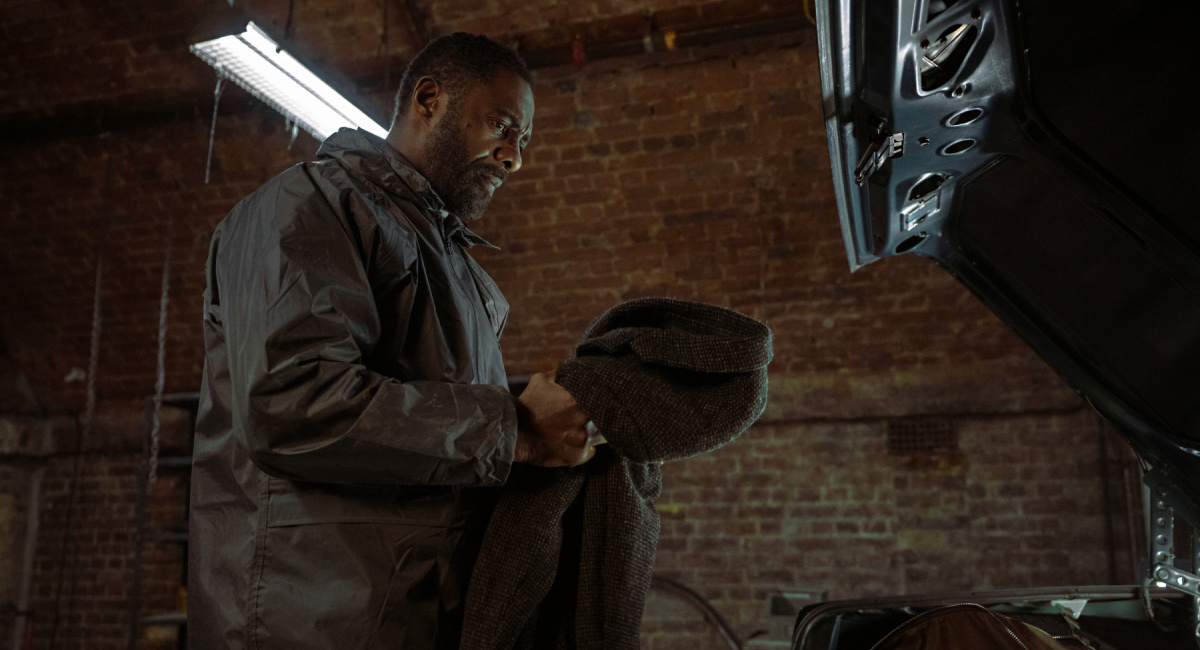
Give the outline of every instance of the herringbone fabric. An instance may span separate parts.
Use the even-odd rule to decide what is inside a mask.
[[[610,650],[636,647],[644,601],[652,573],[660,520],[653,504],[661,489],[661,462],[710,451],[736,438],[760,416],[767,402],[767,366],[772,356],[771,333],[765,325],[725,308],[664,298],[649,298],[623,302],[604,313],[586,331],[574,357],[560,364],[555,380],[571,393],[609,441],[587,465],[566,470],[515,466],[490,522],[468,591],[461,649],[468,650],[575,648],[582,650]]]

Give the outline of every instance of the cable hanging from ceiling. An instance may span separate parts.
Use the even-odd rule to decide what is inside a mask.
[[[391,89],[391,61],[388,55],[389,44],[388,39],[388,8],[390,0],[381,0],[381,23],[380,40],[376,57],[378,59],[382,59],[384,67],[384,83],[383,87],[386,89]]]
[[[216,68],[217,77],[216,84],[214,91],[214,102],[212,119],[209,137],[207,158],[205,170],[205,185],[209,184],[210,180],[210,174],[213,156],[213,150],[220,98],[223,92],[227,77],[223,68]]]
[[[288,11],[283,34],[283,42],[290,43],[292,42],[294,30],[294,0],[289,0]],[[276,53],[279,53],[283,48],[283,44],[281,43],[277,46]]]
[[[172,257],[171,237],[173,228],[173,215],[168,211],[164,237],[164,257],[160,297],[160,312],[158,332],[157,368],[152,418],[150,455],[148,461],[148,483],[157,482],[157,471],[160,448],[161,416],[165,386],[165,359],[168,324],[169,287]]]
[[[112,176],[112,134],[103,129],[102,117],[99,137],[103,145],[103,154],[105,165],[103,185],[101,190],[99,224],[99,234],[96,240],[94,286],[88,368],[86,378],[86,392],[83,418],[77,425],[76,448],[67,489],[68,497],[57,570],[54,610],[49,646],[54,649],[63,616],[63,594],[65,575],[71,543],[78,492],[78,481],[82,457],[93,436],[97,397],[97,380],[103,324],[103,296],[104,276],[110,219]],[[72,608],[79,568],[77,563],[72,563],[72,571],[66,606],[68,611]]]

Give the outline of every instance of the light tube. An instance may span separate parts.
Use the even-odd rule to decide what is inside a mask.
[[[387,130],[366,115],[284,50],[251,21],[243,32],[191,45],[190,49],[218,72],[301,126],[319,140],[323,140],[342,127],[360,128],[384,138]]]

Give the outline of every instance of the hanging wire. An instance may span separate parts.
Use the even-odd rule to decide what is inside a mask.
[[[1140,590],[1141,599],[1143,610],[1147,619],[1151,622],[1162,632],[1169,633],[1176,631],[1177,628],[1162,621],[1160,616],[1157,615],[1153,607],[1150,590],[1154,580],[1152,575],[1147,575]]]
[[[205,185],[209,184],[216,124],[218,115],[219,102],[227,77],[222,69],[218,69],[216,86],[214,92],[214,104],[207,158],[205,172]]]
[[[278,54],[282,49],[283,42],[290,42],[293,36],[294,20],[294,0],[289,0],[289,7],[282,40],[280,44],[277,45],[276,53]]]
[[[51,634],[48,646],[51,650],[55,647],[61,619],[65,572],[69,547],[69,535],[73,527],[74,513],[77,493],[76,488],[82,452],[77,451],[73,460],[70,481],[68,491],[68,504],[60,548],[57,570],[55,595],[54,614],[51,626]],[[81,450],[83,446],[85,426],[82,422],[77,422],[77,433],[76,442],[77,450]],[[71,586],[71,596],[67,604],[68,610],[72,605],[75,581],[75,577],[78,567],[74,565]]]
[[[388,10],[389,0],[381,0],[382,20],[382,27],[380,36],[379,55],[382,55],[386,56],[388,43]]]
[[[814,25],[816,25],[816,20],[813,14],[812,0],[804,0],[802,1],[804,13],[807,19]]]
[[[707,599],[680,581],[659,574],[655,574],[651,576],[650,587],[657,588],[671,593],[682,599],[702,614],[706,622],[710,624],[719,634],[730,650],[742,650],[746,647],[744,643],[725,619],[711,604]]]
[[[61,620],[64,573],[75,512],[78,491],[77,486],[81,460],[86,446],[92,437],[97,395],[96,377],[98,373],[100,345],[102,330],[102,293],[106,244],[108,232],[112,176],[111,133],[105,131],[99,136],[105,144],[105,174],[101,200],[100,223],[100,235],[97,243],[91,335],[84,415],[77,429],[76,453],[73,460],[68,493],[68,501],[59,558],[54,615],[49,648],[54,648]],[[79,565],[74,563],[67,605],[68,610],[72,607]]]
[[[382,26],[377,54],[377,58],[384,57],[384,82],[383,86],[386,90],[391,88],[391,63],[388,54],[388,7],[390,0],[381,0],[382,18]]]
[[[169,285],[172,255],[171,246],[171,237],[173,216],[168,213],[164,243],[165,248],[160,301],[160,314],[158,334],[157,373],[155,388],[154,406],[152,418],[150,456],[148,462],[148,483],[157,482],[157,470],[160,445],[161,415],[165,385],[165,356],[169,299]]]
[[[299,124],[298,119],[290,115],[285,115],[285,129],[289,131],[291,136],[286,150],[290,152],[298,136],[299,128]]]
[[[100,339],[102,331],[102,289],[105,258],[104,253],[108,227],[108,212],[111,192],[112,172],[112,157],[110,152],[106,151],[106,168],[101,213],[101,224],[102,232],[97,251],[91,341],[86,390],[86,397],[83,427],[85,442],[89,442],[93,430],[97,391],[96,380],[98,372],[100,345]],[[101,137],[107,141],[112,135],[106,132]]]

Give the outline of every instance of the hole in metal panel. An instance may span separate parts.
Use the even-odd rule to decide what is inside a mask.
[[[971,139],[963,139],[951,143],[942,150],[942,154],[951,155],[959,154],[968,150],[975,144],[975,141]]]
[[[895,254],[901,254],[910,251],[922,242],[927,236],[927,232],[921,232],[908,238],[895,247]]]
[[[924,198],[936,191],[946,180],[948,176],[941,174],[930,174],[913,186],[908,196],[909,200],[919,200]]]
[[[953,127],[962,126],[969,124],[979,119],[983,114],[983,110],[979,108],[970,108],[951,115],[946,120],[946,124]]]
[[[897,420],[887,422],[886,442],[888,454],[901,455],[920,453],[939,453],[952,452],[958,450],[958,441],[957,434],[951,422],[943,420]]]
[[[935,40],[926,47],[922,47],[922,52],[919,64],[921,89],[926,92],[935,89],[951,80],[959,70],[978,34],[978,30],[973,25],[957,24],[948,28]]]

